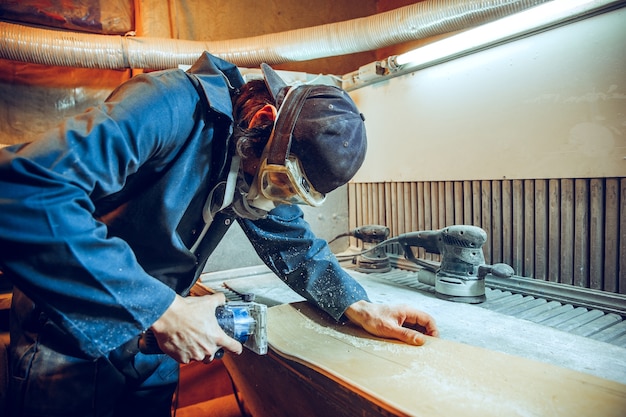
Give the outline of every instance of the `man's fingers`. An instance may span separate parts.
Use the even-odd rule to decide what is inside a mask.
[[[419,331],[413,330],[402,326],[402,330],[398,332],[398,339],[405,343],[418,346],[422,346],[426,341],[426,339]]]
[[[221,348],[219,348],[215,353],[209,356],[208,354],[202,361],[203,363],[208,364],[214,360],[217,359],[221,359],[224,355],[224,350]]]
[[[238,355],[242,353],[243,346],[240,342],[230,337],[229,337],[223,341],[224,342],[219,345],[223,348],[229,351]]]
[[[354,303],[348,307],[344,314],[353,322],[372,334],[381,337],[397,339],[406,343],[414,345],[423,345],[426,341],[428,336],[432,336],[437,337],[439,333],[434,319],[428,314],[407,305],[394,305],[374,304],[363,300]]]
[[[428,314],[424,312],[411,309],[405,307],[405,311],[408,311],[404,323],[401,324],[408,327],[430,336],[438,337],[439,333],[437,329],[436,323],[433,317]],[[416,326],[410,326],[411,324]]]
[[[421,313],[418,317],[417,323],[423,328],[423,333],[430,336],[438,337],[439,333],[436,324],[435,320],[429,315],[425,313]]]

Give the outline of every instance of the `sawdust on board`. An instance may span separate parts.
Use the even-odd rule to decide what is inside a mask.
[[[405,351],[411,346],[383,340],[379,340],[359,337],[342,332],[339,331],[332,327],[321,326],[311,321],[307,320],[303,326],[305,328],[321,335],[331,337],[341,341],[357,349],[370,349],[376,352],[381,352],[395,354],[399,354]]]
[[[390,384],[400,386],[411,380],[420,381],[421,391],[411,396],[416,403],[422,395],[436,395],[442,404],[452,401],[465,404],[463,407],[468,415],[483,414],[486,410],[490,410],[490,415],[500,415],[528,417],[549,415],[554,412],[558,414],[559,406],[563,398],[545,398],[543,402],[533,403],[527,402],[526,391],[532,391],[534,387],[513,386],[515,378],[511,379],[499,372],[484,372],[477,376],[475,364],[466,368],[454,359],[454,355],[449,352],[432,348],[412,346],[398,342],[361,337],[346,333],[329,326],[322,326],[310,320],[306,320],[301,327],[323,336],[338,340],[355,349],[367,351],[386,360],[402,365],[402,371],[388,375]],[[492,381],[501,381],[494,388]],[[511,389],[502,390],[507,384]],[[507,393],[506,398],[501,397],[503,393]],[[426,386],[427,390],[422,389]]]

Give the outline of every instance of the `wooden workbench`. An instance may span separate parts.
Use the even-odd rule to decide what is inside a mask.
[[[243,398],[244,404],[254,417],[300,416],[481,416],[567,416],[622,417],[626,408],[626,385],[561,367],[448,340],[430,338],[425,346],[416,347],[372,337],[354,326],[337,324],[305,303],[271,307],[268,316],[270,352],[268,356],[257,356],[247,350],[239,357],[226,356],[224,360]]]

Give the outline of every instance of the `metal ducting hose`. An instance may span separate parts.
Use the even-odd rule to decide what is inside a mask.
[[[422,2],[365,18],[266,35],[240,39],[208,42],[126,36],[98,35],[36,28],[0,21],[0,58],[47,65],[110,69],[140,68],[145,69],[162,69],[175,67],[180,64],[192,64],[204,50],[243,67],[256,67],[262,62],[274,64],[315,59],[361,52],[468,28],[509,15],[548,1],[544,0],[532,0],[450,1],[434,0]]]

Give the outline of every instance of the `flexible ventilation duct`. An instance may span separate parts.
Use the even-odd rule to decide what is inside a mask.
[[[315,59],[361,52],[468,28],[512,14],[547,1],[543,0],[532,0],[450,1],[433,0],[418,3],[369,17],[297,30],[240,39],[208,42],[126,36],[98,35],[42,29],[4,22],[0,22],[0,58],[49,65],[110,69],[138,68],[149,69],[162,69],[174,67],[180,64],[192,64],[202,52],[206,50],[240,66],[247,67],[257,66],[262,62],[274,64]]]

